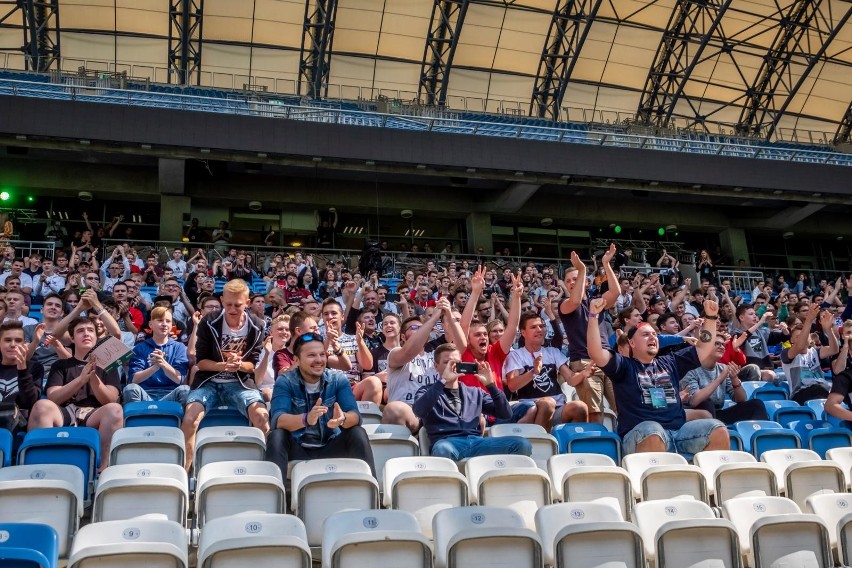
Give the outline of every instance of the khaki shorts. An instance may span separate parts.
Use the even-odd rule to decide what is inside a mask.
[[[611,380],[599,369],[593,375],[575,387],[581,400],[588,406],[589,412],[594,413],[600,413],[604,411],[603,401],[605,397],[612,410],[617,412],[613,387]],[[569,367],[573,372],[580,372],[593,362],[588,359],[583,359],[570,362]]]

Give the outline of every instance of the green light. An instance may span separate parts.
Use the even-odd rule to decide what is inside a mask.
[[[1,191],[3,192],[0,192],[0,200],[5,201],[9,200],[10,199],[10,195],[9,192],[5,191]]]
[[[614,228],[614,232],[619,235],[622,231],[622,227],[620,225],[616,225]]]
[[[28,196],[27,199],[28,202],[34,202],[35,198],[32,196]]]
[[[657,232],[659,236],[664,236],[665,234],[665,229],[661,227],[659,228],[658,228]]]

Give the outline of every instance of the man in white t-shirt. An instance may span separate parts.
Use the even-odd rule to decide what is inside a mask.
[[[426,346],[429,341],[431,331],[437,322],[443,318],[448,341],[452,342],[463,333],[459,325],[452,316],[450,301],[446,298],[441,298],[426,321],[422,321],[416,317],[406,319],[401,325],[400,337],[402,345],[391,350],[387,359],[387,380],[388,402],[383,412],[382,423],[406,425],[414,434],[418,431],[421,425],[420,419],[416,417],[412,409],[417,391],[421,388],[440,380],[440,373],[436,370],[431,348],[427,354]]]
[[[184,280],[185,276],[187,273],[187,263],[183,259],[183,253],[180,247],[175,247],[172,253],[172,257],[167,263],[167,267],[171,269],[174,277],[180,280]]]
[[[345,371],[357,401],[372,401],[380,404],[382,395],[382,384],[379,378],[374,376],[362,378],[362,369],[356,358],[360,350],[363,357],[370,352],[364,340],[363,333],[354,335],[343,333],[343,311],[336,300],[327,298],[322,305],[322,318],[327,330],[333,330],[337,338],[338,351],[332,354],[347,357],[350,362],[350,369]]]
[[[542,426],[549,431],[553,426],[563,423],[588,421],[588,406],[580,401],[567,401],[560,384],[560,378],[571,386],[575,387],[595,372],[595,365],[587,365],[582,371],[575,373],[570,370],[567,357],[558,349],[551,347],[544,347],[545,335],[545,325],[541,317],[532,311],[521,315],[519,326],[525,347],[512,350],[505,361],[503,370],[508,389],[516,393],[520,400],[533,400],[537,406],[536,423]]]
[[[6,286],[6,278],[14,276],[20,278],[21,284],[21,288],[25,294],[29,294],[32,292],[33,284],[32,277],[29,275],[23,272],[25,265],[23,258],[15,258],[12,262],[9,270],[0,274],[0,285]]]
[[[826,379],[820,364],[820,359],[826,359],[839,353],[839,344],[832,314],[826,310],[811,309],[803,322],[796,322],[790,329],[791,347],[783,350],[781,354],[782,366],[791,390],[791,399],[801,404],[813,399],[826,399],[831,390],[831,382]],[[819,324],[828,339],[828,345],[817,348],[810,332],[813,323],[819,315]]]
[[[3,321],[19,321],[25,326],[37,324],[37,320],[23,315],[23,310],[26,305],[24,295],[21,290],[16,289],[7,291],[5,300],[7,307],[7,311],[6,316]]]

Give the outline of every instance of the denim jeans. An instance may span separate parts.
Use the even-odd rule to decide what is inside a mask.
[[[180,385],[171,390],[162,389],[147,391],[137,384],[131,383],[126,386],[122,392],[122,399],[124,403],[142,401],[174,401],[184,405],[190,393],[190,387],[187,385]]]
[[[442,439],[434,443],[430,452],[432,456],[445,457],[457,461],[475,456],[499,454],[518,454],[530,456],[532,452],[531,443],[525,438],[518,436],[492,437],[485,438],[480,436],[470,435],[472,436],[455,436]]]
[[[221,406],[227,406],[238,409],[244,416],[248,417],[248,409],[252,404],[264,402],[259,390],[243,387],[238,381],[219,383],[208,381],[190,392],[185,404],[198,403],[203,405],[206,413],[211,411]]]
[[[666,451],[680,453],[689,459],[696,453],[703,450],[708,444],[711,433],[717,428],[726,428],[721,421],[714,419],[700,419],[687,422],[678,430],[666,430],[658,422],[646,421],[640,423],[627,433],[622,440],[622,447],[625,454],[635,453],[637,445],[652,435],[658,435],[666,444]]]

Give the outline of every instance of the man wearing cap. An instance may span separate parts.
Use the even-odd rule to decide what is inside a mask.
[[[718,305],[715,301],[704,301],[705,317],[697,348],[689,347],[658,358],[659,344],[657,333],[649,323],[640,323],[628,333],[628,342],[632,356],[628,357],[603,349],[599,340],[598,319],[606,306],[606,300],[596,299],[591,304],[587,331],[588,351],[591,358],[613,381],[619,412],[618,430],[625,453],[664,451],[693,454],[703,450],[726,450],[730,448],[728,434],[724,424],[716,419],[700,419],[687,422],[679,391],[680,380],[692,369],[711,364],[715,340]]]
[[[276,380],[271,401],[271,420],[273,427],[267,441],[266,459],[278,465],[286,477],[289,460],[305,460],[327,458],[352,458],[364,460],[375,474],[373,456],[366,431],[360,426],[361,419],[349,381],[344,372],[327,368],[328,356],[322,335],[314,333],[305,333],[296,339],[293,346],[294,366]]]

